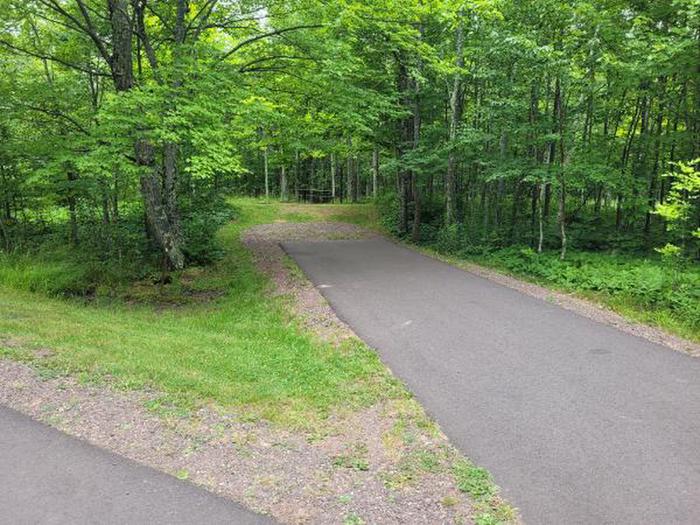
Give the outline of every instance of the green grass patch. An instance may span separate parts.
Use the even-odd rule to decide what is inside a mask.
[[[443,470],[442,465],[442,457],[437,453],[430,450],[418,449],[406,453],[400,460],[396,469],[383,475],[383,481],[386,487],[393,490],[399,490],[412,485],[419,481],[424,475],[432,473],[437,473]]]
[[[256,222],[262,223],[279,221],[294,222],[326,221],[333,222],[343,222],[357,225],[371,230],[381,230],[378,211],[375,205],[371,203],[349,204],[303,204],[291,202],[267,201],[249,198],[236,198],[232,202],[248,216],[254,217]]]
[[[188,287],[220,291],[221,295],[205,303],[184,304],[177,308],[163,308],[137,302],[127,304],[121,300],[84,302],[50,297],[54,279],[61,279],[61,266],[51,262],[37,270],[26,261],[0,262],[0,275],[14,276],[0,284],[0,339],[21,340],[28,350],[22,355],[31,360],[31,349],[41,347],[52,349],[52,355],[41,360],[43,366],[60,372],[105,377],[126,388],[154,387],[168,395],[161,403],[190,406],[205,402],[244,408],[250,417],[258,417],[295,427],[311,427],[334,410],[367,406],[384,397],[404,395],[399,385],[388,373],[374,352],[358,341],[351,341],[338,348],[316,341],[290,319],[282,298],[274,298],[268,292],[270,282],[255,269],[250,255],[240,241],[240,232],[252,224],[278,221],[281,214],[279,204],[243,199],[234,201],[239,217],[218,232],[224,255],[219,261],[188,276]],[[18,357],[22,351],[13,347],[1,351],[5,356]],[[81,274],[79,268],[71,271],[72,279]]]
[[[87,265],[71,257],[67,250],[54,250],[45,252],[37,252],[30,254],[7,254],[0,251],[0,281],[4,286],[18,290],[37,292],[48,295],[84,295],[94,288],[93,270]]]
[[[459,490],[468,494],[472,500],[475,513],[475,524],[480,525],[499,525],[513,522],[516,517],[516,512],[512,507],[500,499],[498,495],[498,489],[492,480],[490,475],[485,469],[476,466],[466,459],[460,459],[454,463],[452,470]]]

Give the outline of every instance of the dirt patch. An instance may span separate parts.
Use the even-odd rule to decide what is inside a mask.
[[[1,339],[0,337],[0,347],[9,348],[11,349],[16,348],[22,348],[23,344],[19,339],[2,337]]]
[[[153,306],[158,310],[174,309],[195,304],[203,304],[213,302],[225,295],[225,291],[217,288],[205,289],[198,288],[194,286],[197,277],[203,273],[202,268],[194,267],[181,272],[174,280],[163,283],[153,279],[142,280],[134,283],[126,290],[120,294],[120,299],[129,305],[140,305],[147,304]]]

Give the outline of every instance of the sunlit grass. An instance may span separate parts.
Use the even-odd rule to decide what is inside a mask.
[[[297,222],[324,221],[337,222],[344,222],[375,230],[380,230],[378,211],[373,203],[346,204],[307,204],[292,202],[266,201],[258,199],[240,197],[232,200],[235,204],[258,222],[262,223],[278,221]]]
[[[207,402],[243,408],[250,417],[260,417],[293,426],[312,425],[334,410],[368,405],[387,395],[403,395],[374,352],[359,342],[350,342],[340,349],[318,341],[300,329],[285,309],[284,300],[267,293],[269,282],[255,269],[250,255],[240,241],[240,232],[250,225],[286,219],[281,205],[243,199],[235,201],[239,217],[220,231],[220,240],[225,248],[225,257],[213,266],[196,274],[194,286],[220,289],[224,294],[215,301],[166,309],[145,305],[129,305],[119,301],[80,303],[74,300],[59,299],[13,287],[13,281],[0,283],[0,349],[16,358],[33,359],[32,348],[50,348],[54,353],[52,357],[42,360],[42,366],[55,371],[86,374],[94,378],[104,378],[128,388],[153,387],[167,394],[170,401],[187,404]]]

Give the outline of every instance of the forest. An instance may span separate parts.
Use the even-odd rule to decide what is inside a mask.
[[[510,525],[526,523],[694,523],[698,514],[698,475],[700,319],[700,0],[0,0],[0,465],[0,509],[12,522],[203,523],[439,523]]]
[[[92,280],[101,283],[212,262],[219,252],[214,234],[234,213],[226,199],[235,193],[285,201],[375,202],[386,230],[411,242],[430,245],[445,253],[481,257],[498,252],[517,266],[537,264],[537,254],[567,261],[567,251],[611,257],[641,257],[692,270],[700,256],[700,114],[700,5],[697,0],[478,0],[274,1],[170,0],[8,0],[0,5],[0,243],[5,258],[51,254],[88,261]],[[697,299],[692,276],[680,283],[690,302]]]

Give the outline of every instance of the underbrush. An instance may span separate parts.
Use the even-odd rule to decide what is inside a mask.
[[[142,209],[126,209],[117,222],[106,224],[100,221],[81,223],[78,246],[68,246],[67,219],[57,214],[55,222],[47,222],[11,251],[0,251],[0,283],[15,289],[41,293],[52,296],[78,296],[88,299],[111,297],[132,297],[137,289],[144,290],[146,284],[162,284],[162,263],[157,251],[144,236]],[[222,199],[214,199],[205,204],[190,203],[181,209],[185,259],[187,265],[186,274],[191,268],[209,265],[225,256],[217,235],[220,228],[233,217],[234,209]],[[169,290],[178,289],[180,272],[167,276],[167,284],[175,283]],[[167,287],[159,286],[158,291],[161,295],[169,291]]]

